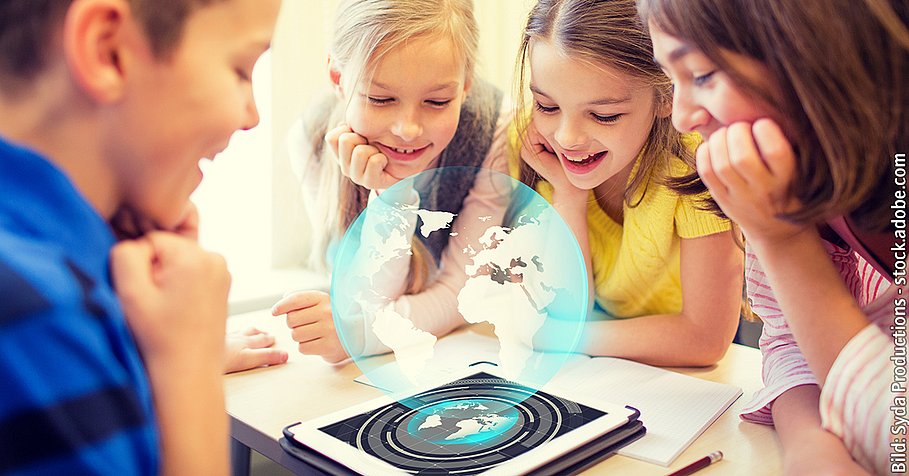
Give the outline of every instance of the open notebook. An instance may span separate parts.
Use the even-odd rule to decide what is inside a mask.
[[[648,432],[644,437],[620,450],[619,454],[664,466],[668,466],[742,394],[742,390],[735,386],[708,381],[647,365],[621,359],[578,355],[566,363],[562,370],[552,379],[552,385],[605,401],[630,405],[638,409]],[[447,373],[454,373],[478,360],[497,362],[498,341],[494,338],[470,332],[464,332],[445,337],[435,345],[436,358],[442,358],[446,366],[434,369],[442,380]],[[364,375],[355,380],[372,385]]]

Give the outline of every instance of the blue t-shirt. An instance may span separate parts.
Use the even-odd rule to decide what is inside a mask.
[[[0,139],[0,474],[157,474],[160,468],[157,430],[150,385],[135,342],[128,330],[121,307],[114,292],[109,271],[109,253],[116,240],[104,219],[95,211],[60,170],[38,154]]]

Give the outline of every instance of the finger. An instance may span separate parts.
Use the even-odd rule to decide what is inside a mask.
[[[251,336],[259,334],[264,334],[265,332],[258,329],[259,328],[253,327],[249,327],[241,332],[240,334],[246,336]]]
[[[727,196],[727,190],[720,180],[716,176],[710,157],[709,146],[705,141],[698,148],[696,152],[696,165],[698,174],[702,181],[710,191],[714,198],[723,198]]]
[[[273,346],[275,342],[275,338],[271,335],[266,333],[260,333],[258,334],[245,336],[245,347],[251,349],[260,349],[269,347]]]
[[[137,296],[151,296],[155,291],[152,268],[155,254],[151,243],[146,240],[129,240],[118,243],[111,251],[111,272],[115,291],[122,300],[126,296],[130,298]]]
[[[387,157],[381,153],[377,153],[370,156],[367,161],[364,171],[364,182],[374,184],[377,188],[386,189],[391,187],[389,186],[397,181],[384,172],[388,162]],[[388,184],[389,180],[393,183]]]
[[[316,305],[323,301],[328,301],[329,297],[327,293],[320,291],[298,291],[287,296],[278,301],[272,308],[272,315],[277,316],[296,310],[306,309]]]
[[[796,166],[795,154],[789,141],[779,126],[771,119],[760,119],[752,125],[752,131],[757,148],[771,173],[774,177],[788,182],[794,178]]]
[[[356,146],[367,144],[367,141],[363,137],[355,133],[350,132],[348,133],[343,133],[339,139],[338,156],[339,164],[344,175],[349,175],[351,157]]]
[[[327,131],[325,136],[325,140],[329,145],[336,157],[339,153],[339,146],[338,142],[340,137],[343,133],[347,133],[352,132],[348,126],[342,122],[337,126]]]
[[[260,348],[256,349],[245,350],[243,353],[243,359],[249,368],[281,364],[286,362],[288,358],[288,352],[279,349],[267,348]]]
[[[236,360],[227,364],[225,369],[225,373],[230,373],[237,372],[259,367],[282,364],[286,362],[289,356],[286,351],[270,348],[264,349],[245,349],[241,351]]]
[[[301,311],[293,311],[287,314],[287,326],[293,330],[300,329],[301,335],[312,336],[330,335],[334,334],[334,327],[333,318],[330,311],[322,309],[313,309]]]
[[[712,167],[718,180],[726,190],[727,193],[744,190],[748,187],[744,180],[732,166],[730,159],[730,153],[728,141],[728,128],[722,128],[710,135],[708,143]]]
[[[368,162],[373,155],[379,154],[378,149],[373,146],[365,144],[355,146],[352,152],[349,168],[349,176],[355,183],[366,186],[364,182],[364,177]]]
[[[730,166],[735,172],[735,176],[743,180],[742,186],[758,187],[765,188],[771,178],[769,170],[762,159],[754,140],[751,123],[739,122],[731,125],[727,130],[727,143]]]
[[[327,339],[320,339],[298,344],[298,350],[302,353],[308,355],[318,355],[323,357],[327,361],[334,363],[340,362],[348,356],[337,339],[333,340]]]

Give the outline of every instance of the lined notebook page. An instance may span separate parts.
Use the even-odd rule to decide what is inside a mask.
[[[596,358],[579,359],[569,364],[552,380],[551,385],[571,390],[613,403],[633,406],[641,412],[640,418],[647,430],[644,437],[620,450],[619,454],[664,466],[668,466],[742,394],[742,390],[735,386],[708,381],[647,365],[621,359],[600,357]]]

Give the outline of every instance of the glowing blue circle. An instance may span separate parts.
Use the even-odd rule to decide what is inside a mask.
[[[547,383],[576,350],[588,310],[588,282],[586,266],[574,234],[548,202],[529,187],[507,175],[481,168],[450,167],[431,169],[401,181],[374,198],[352,224],[337,247],[332,275],[331,298],[335,326],[344,348],[372,384],[397,398],[430,388],[445,382],[445,375],[457,367],[465,368],[474,360],[495,361],[500,376],[537,390]],[[440,270],[436,272],[462,272],[468,277],[457,293],[457,310],[468,323],[492,323],[492,332],[487,332],[499,344],[492,354],[471,348],[435,352],[437,337],[416,327],[394,298],[405,292],[411,262],[417,254],[432,255],[433,245],[442,250],[447,239],[448,252],[465,254],[464,270]],[[459,187],[449,184],[460,184],[485,190],[481,200],[498,205],[503,212],[492,216],[470,216],[449,213],[442,208],[456,201]],[[379,355],[392,349],[393,357]],[[515,404],[527,397],[516,396]]]
[[[449,445],[482,443],[499,437],[513,427],[519,420],[519,413],[514,407],[506,406],[500,401],[477,398],[476,399],[450,400],[434,404],[422,409],[410,420],[407,430],[409,434],[432,443]]]

